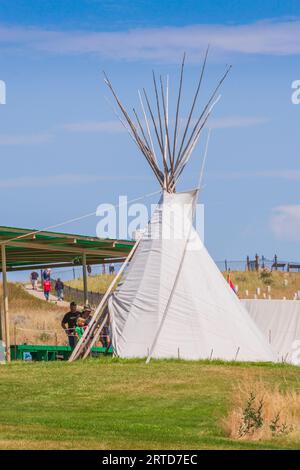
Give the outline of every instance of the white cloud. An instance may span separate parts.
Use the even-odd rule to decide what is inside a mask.
[[[300,205],[283,205],[275,207],[272,211],[272,214],[270,220],[270,226],[272,231],[276,237],[280,240],[292,242],[300,242]]]
[[[64,174],[66,175],[55,175],[43,177],[38,176],[36,177],[28,176],[12,178],[4,179],[0,180],[0,189],[11,188],[22,188],[43,187],[47,186],[68,185],[76,183],[84,184],[85,183],[89,183],[95,181],[95,179],[100,178],[91,175]]]
[[[91,132],[100,133],[115,133],[126,132],[126,130],[120,122],[116,120],[110,121],[90,121],[64,124],[62,128],[69,132],[87,133]],[[250,116],[230,116],[210,120],[209,128],[216,129],[224,129],[231,128],[248,127],[263,124],[268,122],[269,118]],[[181,119],[182,125],[185,125],[187,119]],[[144,128],[145,126],[143,119],[140,120]],[[190,124],[194,124],[197,122],[193,122]],[[152,129],[152,125],[150,122],[150,126]],[[172,123],[173,119],[169,122]]]
[[[267,176],[271,178],[279,178],[292,181],[300,181],[300,170],[271,170],[269,171],[261,172],[262,177],[263,176]]]
[[[28,176],[4,179],[0,179],[0,189],[27,188],[52,187],[53,186],[63,186],[75,184],[90,184],[101,181],[113,181],[150,179],[147,177],[143,177],[132,175],[110,176],[102,176],[87,174],[60,174],[62,175],[40,176],[34,177]]]
[[[207,24],[192,25],[183,27],[165,27],[154,29],[137,29],[119,32],[75,31],[70,32],[52,31],[35,28],[31,28],[0,26],[0,44],[5,48],[28,49],[59,54],[82,54],[91,53],[114,59],[139,60],[155,60],[168,62],[177,61],[183,51],[187,51],[189,60],[198,62],[202,56],[203,50],[209,42],[213,49],[222,52],[230,52],[248,54],[287,55],[300,54],[300,20],[267,20],[249,24],[235,25]]]
[[[116,121],[103,121],[87,122],[71,123],[63,125],[63,129],[64,129],[70,132],[76,132],[83,133],[87,132],[112,133],[117,133],[126,131],[123,126],[119,121],[115,120]]]
[[[300,170],[294,169],[296,170],[288,169],[284,169],[280,170],[272,170],[250,171],[236,171],[217,173],[211,173],[210,176],[220,179],[232,179],[253,178],[263,178],[276,179],[296,181],[300,181]]]
[[[257,172],[258,176],[271,178],[275,178],[289,180],[299,181],[300,179],[300,170],[296,170],[296,169],[292,170],[286,169],[284,170],[272,170]]]
[[[0,134],[0,145],[7,146],[30,145],[37,145],[45,143],[47,143],[52,140],[52,135],[47,133],[43,134],[13,135],[8,135]]]
[[[220,129],[233,128],[248,127],[267,123],[270,119],[265,117],[247,116],[229,116],[225,117],[213,119],[206,125],[213,129]]]

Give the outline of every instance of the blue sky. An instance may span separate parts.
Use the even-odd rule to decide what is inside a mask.
[[[170,75],[170,96],[174,96],[178,82],[179,65],[184,50],[187,54],[184,101],[190,103],[206,44],[212,44],[203,90],[202,104],[228,62],[234,66],[222,90],[222,98],[214,113],[205,182],[201,200],[205,205],[205,230],[206,244],[214,259],[242,259],[257,252],[271,258],[275,252],[282,258],[299,261],[300,212],[299,185],[300,175],[299,156],[300,107],[291,103],[291,83],[300,78],[300,5],[298,1],[118,1],[77,0],[67,1],[0,0],[0,77],[7,85],[7,104],[0,106],[0,224],[33,228],[43,228],[92,211],[102,202],[118,203],[118,194],[125,194],[131,199],[158,190],[155,179],[127,135],[121,131],[105,98],[108,94],[102,79],[102,69],[107,72],[128,107],[138,104],[137,89],[151,86],[151,69]],[[194,155],[181,183],[181,188],[191,188],[197,181],[203,147],[202,141]],[[62,226],[61,231],[95,234],[97,218],[91,217],[80,222]],[[155,202],[155,196],[147,202]]]

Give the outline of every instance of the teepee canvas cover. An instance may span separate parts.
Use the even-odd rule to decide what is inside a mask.
[[[246,299],[241,301],[251,317],[260,330],[268,340],[277,357],[278,361],[290,362],[296,365],[300,365],[300,302],[296,300],[284,300],[274,299],[270,300],[262,299]]]
[[[109,301],[109,310],[111,315],[114,350],[121,357],[140,357],[175,358],[193,359],[218,358],[228,360],[266,361],[275,359],[267,342],[217,268],[192,225],[192,209],[195,202],[196,191],[173,194],[164,193],[123,280]]]

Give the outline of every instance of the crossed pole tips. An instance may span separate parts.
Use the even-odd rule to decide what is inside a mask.
[[[104,71],[104,81],[112,93],[120,114],[114,109],[116,115],[146,159],[162,188],[170,193],[176,191],[176,183],[198,142],[202,131],[212,112],[214,107],[220,98],[219,91],[231,68],[231,65],[227,66],[223,74],[212,91],[206,104],[200,111],[196,112],[197,105],[201,87],[205,73],[209,51],[209,45],[205,52],[197,84],[184,127],[180,133],[180,114],[183,91],[185,61],[186,63],[186,54],[184,53],[181,65],[175,115],[174,121],[170,122],[169,117],[169,77],[165,81],[160,74],[158,81],[154,71],[152,71],[152,76],[155,105],[152,107],[148,92],[143,87],[143,94],[138,90],[139,101],[141,108],[141,114],[133,107],[133,119],[121,101],[110,80]]]

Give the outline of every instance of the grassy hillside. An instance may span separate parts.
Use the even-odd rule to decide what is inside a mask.
[[[0,367],[0,395],[5,398],[4,406],[0,406],[0,449],[171,449],[226,449],[299,448],[300,442],[299,425],[300,421],[299,368],[283,365],[259,365],[223,364],[216,362],[153,361],[148,366],[142,361],[123,361],[106,358],[74,363],[14,363]],[[268,412],[266,403],[271,403],[274,389],[279,388],[272,409],[273,416],[280,411],[288,429],[286,433],[276,432],[274,436],[263,433],[257,437],[249,435],[234,439],[232,429],[241,415],[237,407],[236,397],[242,398],[242,409],[246,406],[247,394],[241,394],[246,382],[249,392],[255,391],[257,385],[269,390],[268,402],[263,404],[263,414]],[[282,400],[290,405],[289,413]],[[278,400],[279,393],[282,399]]]
[[[34,297],[25,291],[20,284],[9,283],[9,302],[10,324],[11,342],[14,343],[15,339],[18,344],[22,343],[45,344],[66,344],[66,336],[62,330],[60,325],[62,317],[65,312],[62,308]],[[2,298],[2,284],[0,284],[0,298]]]
[[[91,292],[101,293],[105,293],[108,287],[114,278],[114,275],[104,274],[100,274],[102,275],[96,275],[88,276],[88,290]],[[77,289],[83,290],[83,281],[82,277],[77,279],[71,280],[70,281],[66,281],[65,284]]]
[[[245,290],[249,290],[249,298],[253,298],[257,287],[261,288],[261,293],[256,297],[260,298],[264,298],[264,293],[267,299],[270,294],[272,299],[278,298],[282,300],[284,296],[288,299],[293,299],[296,292],[300,291],[300,273],[296,272],[266,271],[263,270],[259,272],[231,272],[230,276],[233,283],[238,286],[238,291],[241,298],[247,298]],[[268,291],[268,285],[270,291]]]
[[[248,298],[253,298],[256,292],[257,287],[261,288],[261,293],[257,298],[264,298],[264,293],[267,299],[270,294],[272,299],[278,298],[281,299],[284,297],[291,300],[294,296],[295,292],[300,291],[300,273],[289,273],[277,271],[270,272],[264,271],[256,272],[232,271],[230,274],[232,282],[238,286],[238,291],[241,298],[247,298],[246,291],[248,289]],[[90,276],[88,279],[88,289],[93,292],[97,292],[104,293],[114,277],[107,274],[105,275]],[[83,283],[82,279],[75,279],[66,283],[74,288],[83,289]],[[228,273],[223,273],[226,278]],[[268,286],[270,286],[270,293],[268,290]]]

